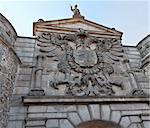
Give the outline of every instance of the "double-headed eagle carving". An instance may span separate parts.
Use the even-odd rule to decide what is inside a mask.
[[[113,81],[110,76],[114,73],[114,66],[116,62],[120,61],[120,60],[123,56],[123,52],[120,43],[117,39],[98,38],[89,36],[89,34],[85,31],[83,29],[79,29],[78,33],[72,34],[64,34],[66,35],[47,33],[43,33],[37,38],[39,42],[38,44],[40,47],[40,52],[44,52],[47,57],[51,56],[52,57],[57,57],[54,55],[49,55],[53,53],[49,50],[50,45],[53,45],[57,47],[62,53],[62,57],[58,59],[57,60],[57,71],[58,69],[57,75],[53,75],[54,79],[49,81],[49,85],[55,89],[59,89],[61,84],[66,86],[66,92],[65,90],[66,95],[81,96],[87,95],[92,96],[104,96],[116,94],[115,93],[114,89],[113,91],[113,86],[119,87],[119,88],[123,89],[123,83],[120,81]],[[60,79],[59,77],[59,73],[64,74],[64,79]]]

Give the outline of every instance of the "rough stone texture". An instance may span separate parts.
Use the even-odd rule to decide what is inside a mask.
[[[48,127],[51,128],[49,127],[55,128],[59,127],[59,124],[57,119],[53,119],[51,120],[47,120],[46,123],[46,127]]]
[[[94,121],[98,120],[100,123],[94,123],[95,127],[101,125],[105,126],[105,120],[109,126],[112,123],[120,126],[124,128],[149,128],[150,122],[149,114],[150,114],[149,98],[148,96],[150,87],[149,86],[150,77],[149,52],[149,35],[145,38],[136,46],[122,46],[121,41],[122,33],[113,29],[96,24],[83,18],[78,8],[71,8],[74,13],[73,18],[58,20],[44,22],[42,19],[34,23],[34,28],[33,32],[36,37],[35,38],[27,37],[18,37],[13,28],[2,15],[0,19],[0,36],[3,40],[0,45],[0,64],[6,68],[0,71],[4,74],[0,75],[0,80],[6,84],[5,79],[12,76],[12,82],[6,87],[13,87],[12,83],[15,87],[12,93],[12,88],[10,89],[9,96],[13,93],[11,106],[8,114],[9,116],[9,120],[7,128],[75,128],[78,126],[79,128],[90,127],[89,121]],[[17,65],[17,55],[22,62],[16,75]],[[10,74],[4,71],[10,70]],[[4,105],[0,103],[0,107],[4,107]],[[5,107],[8,112],[9,107]],[[5,102],[6,105],[9,102]],[[4,119],[6,119],[6,113]],[[1,114],[0,117],[4,115]]]
[[[139,103],[136,103],[137,97],[131,97],[128,99],[134,99],[135,101],[132,100],[132,102],[127,100],[123,99],[118,102],[120,100],[114,100],[114,99],[110,102],[106,104],[105,102],[99,102],[95,103],[96,99],[98,102],[104,98],[104,101],[110,98],[98,97],[100,98],[84,98],[79,100],[75,100],[75,97],[69,98],[57,98],[62,102],[57,102],[59,100],[52,100],[56,102],[50,102],[50,99],[54,99],[56,97],[47,97],[47,103],[46,101],[46,97],[43,97],[37,98],[29,96],[25,98],[23,102],[27,105],[33,105],[29,107],[28,116],[26,117],[31,119],[29,120],[35,120],[41,118],[43,118],[45,121],[48,120],[51,122],[50,120],[56,120],[53,122],[58,122],[62,119],[68,120],[67,123],[70,127],[75,127],[82,123],[83,122],[91,120],[105,120],[114,122],[120,125],[124,128],[132,127],[138,128],[139,125],[145,125],[141,123],[144,122],[142,121],[148,122],[150,118],[149,119],[150,109],[149,104],[149,100],[145,101],[144,100],[139,100]],[[47,127],[51,127],[51,126],[48,122]],[[140,102],[142,101],[146,103],[144,103]],[[41,104],[45,103],[45,105]],[[114,103],[111,102],[115,101]],[[88,101],[86,100],[89,99]],[[75,103],[74,105],[72,104]]]
[[[10,103],[12,99],[12,95],[15,84],[15,82],[17,74],[17,69],[20,62],[18,58],[15,53],[14,48],[13,50],[14,41],[16,37],[16,34],[11,25],[0,13],[0,127],[2,128],[6,128],[8,119],[8,114],[7,112],[9,111]]]
[[[148,86],[145,86],[144,82],[145,83],[144,81],[143,84],[144,85],[141,85],[144,90],[150,92],[150,35],[147,36],[142,40],[138,43],[137,47],[140,53],[141,59],[142,64],[141,67],[145,72],[146,76],[147,75],[149,83]]]
[[[0,15],[0,36],[4,41],[4,42],[13,47],[14,47],[16,38],[17,36],[17,34],[15,30],[9,21],[1,14]]]
[[[15,50],[17,54],[21,60],[24,65],[28,65],[32,66],[33,64],[34,51],[35,47],[35,39],[33,38],[19,37],[18,37],[15,44]]]

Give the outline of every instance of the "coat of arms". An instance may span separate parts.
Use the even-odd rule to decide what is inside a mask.
[[[46,53],[48,57],[50,52],[51,51],[47,50],[49,48],[49,44],[51,44],[55,46],[60,49],[62,53],[62,57],[58,60],[57,66],[58,72],[65,74],[63,79],[59,77],[58,73],[56,73],[53,77],[53,79],[49,81],[49,86],[53,87],[55,89],[59,89],[62,85],[66,85],[66,92],[65,90],[66,95],[81,96],[87,95],[92,96],[104,96],[116,94],[115,93],[114,89],[113,91],[113,86],[119,87],[119,88],[123,89],[123,85],[122,81],[113,81],[110,76],[114,73],[114,67],[115,62],[119,61],[123,56],[123,52],[121,48],[120,43],[117,39],[98,38],[89,36],[89,34],[85,31],[83,29],[79,29],[78,33],[72,34],[65,34],[43,33],[37,38],[39,42],[40,50],[40,51]]]

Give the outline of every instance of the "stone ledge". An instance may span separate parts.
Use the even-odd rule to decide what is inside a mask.
[[[114,103],[112,104],[118,103],[116,104],[121,103],[119,104],[126,103],[148,103],[149,105],[150,101],[150,98],[148,97],[72,97],[50,96],[24,96],[23,98],[22,96],[22,101],[25,105],[36,104],[61,104],[59,105],[66,104],[96,104],[94,103],[103,104],[109,104]]]

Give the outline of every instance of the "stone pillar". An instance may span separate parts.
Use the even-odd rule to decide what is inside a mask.
[[[139,87],[141,86],[139,86],[135,76],[134,71],[133,72],[129,64],[129,60],[127,59],[125,59],[124,62],[126,66],[127,71],[130,77],[130,81],[132,86],[132,89],[130,93],[129,94],[129,95],[134,96],[146,96],[146,93],[140,88]]]
[[[36,60],[37,58],[36,68],[34,72],[35,80],[35,81],[32,88],[29,93],[29,95],[34,96],[41,96],[45,95],[44,92],[44,91],[41,86],[42,84],[41,80],[42,82],[42,74],[43,70],[42,63],[44,58],[45,57],[41,55],[37,55]]]
[[[150,86],[150,64],[148,65],[145,67],[144,66],[145,73],[148,78],[149,82],[149,88]]]
[[[124,63],[126,66],[127,71],[130,77],[130,81],[132,85],[132,88],[138,88],[138,84],[137,86],[138,83],[137,83],[133,72],[130,67],[129,62],[129,61],[130,60],[126,59],[125,58]]]

